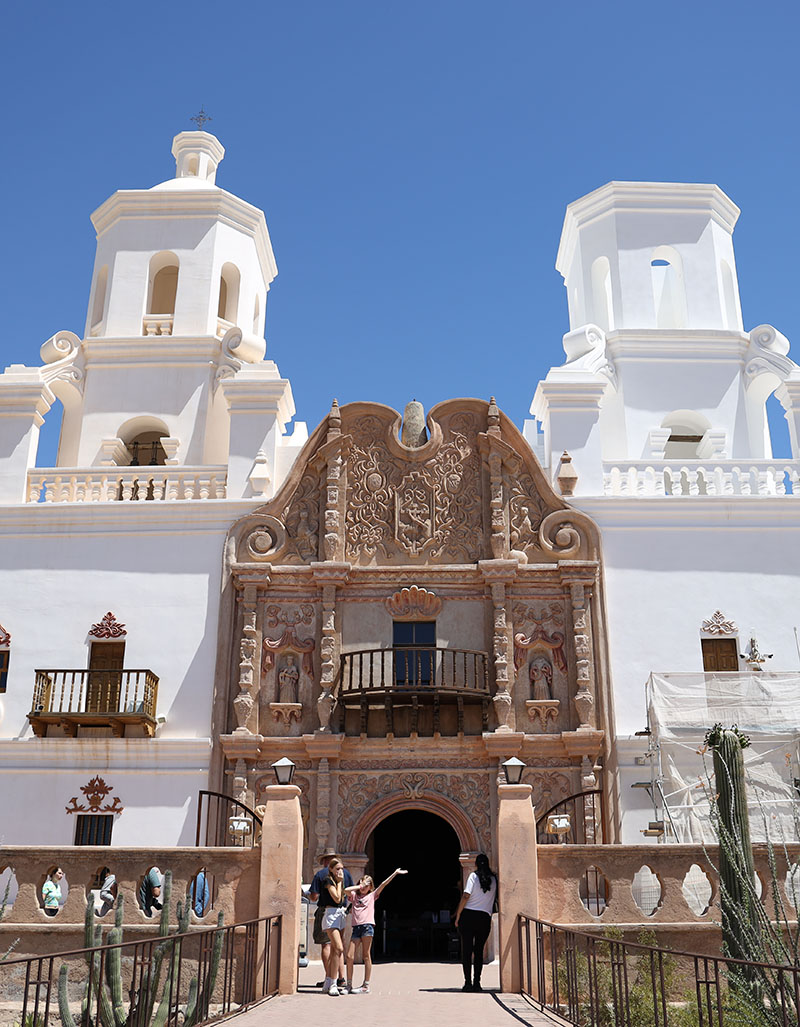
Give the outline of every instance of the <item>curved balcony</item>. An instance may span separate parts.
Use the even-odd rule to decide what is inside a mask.
[[[335,693],[342,715],[342,728],[346,734],[399,736],[478,734],[488,729],[490,696],[488,654],[481,651],[434,647],[415,646],[360,650],[342,653]]]

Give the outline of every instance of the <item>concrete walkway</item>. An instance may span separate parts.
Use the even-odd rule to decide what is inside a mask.
[[[379,964],[374,967],[371,994],[329,997],[312,985],[323,977],[320,963],[301,969],[298,995],[278,997],[234,1018],[236,1027],[370,1027],[374,1024],[385,1024],[394,1027],[511,1027],[521,1024],[530,1027],[553,1027],[554,1022],[517,995],[499,994],[497,964],[485,967],[482,982],[487,990],[479,994],[461,993],[463,980],[460,965],[448,963],[407,963]],[[363,969],[356,966],[355,985],[363,981]]]

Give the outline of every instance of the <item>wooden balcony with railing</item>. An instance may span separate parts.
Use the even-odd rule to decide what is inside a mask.
[[[46,737],[50,725],[63,728],[65,735],[75,738],[79,727],[110,727],[115,737],[124,737],[128,728],[141,728],[149,738],[154,735],[157,722],[156,717],[158,678],[150,669],[111,668],[102,670],[88,669],[36,670],[32,708],[28,718],[37,737]]]
[[[335,693],[341,712],[342,728],[346,734],[401,736],[428,736],[478,734],[487,729],[490,703],[489,658],[486,652],[438,647],[412,646],[342,652]]]

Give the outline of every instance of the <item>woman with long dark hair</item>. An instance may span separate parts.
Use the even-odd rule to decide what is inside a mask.
[[[481,981],[484,947],[489,935],[497,890],[497,874],[491,870],[487,856],[482,853],[476,857],[475,870],[469,876],[455,916],[455,924],[459,930],[461,940],[462,962],[465,982],[461,990],[469,992],[482,992]]]

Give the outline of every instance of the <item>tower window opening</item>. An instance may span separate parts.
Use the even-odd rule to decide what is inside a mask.
[[[130,466],[165,466],[167,457],[160,439],[164,437],[164,433],[151,431],[141,433],[127,444],[127,449],[131,456]]]
[[[239,269],[233,264],[226,261],[221,270],[218,309],[217,316],[233,324],[237,323],[240,279]]]
[[[196,155],[192,155],[188,160],[187,171],[187,175],[195,178],[198,174],[198,158]]]
[[[90,328],[93,328],[102,322],[104,313],[108,278],[108,266],[104,265],[101,269],[97,277],[95,285],[95,291],[93,299],[92,312]]]
[[[259,334],[260,318],[260,303],[259,296],[256,295],[254,304],[253,325],[253,332],[257,335]]]
[[[153,258],[151,262],[151,279],[149,300],[146,312],[150,315],[172,316],[175,312],[179,268],[177,262],[173,255],[167,255],[173,259],[161,267],[153,273],[153,265],[157,258]]]
[[[670,246],[660,246],[651,253],[650,267],[656,325],[660,329],[682,329],[686,327],[687,316],[686,311],[686,300],[682,261],[679,253]]]

